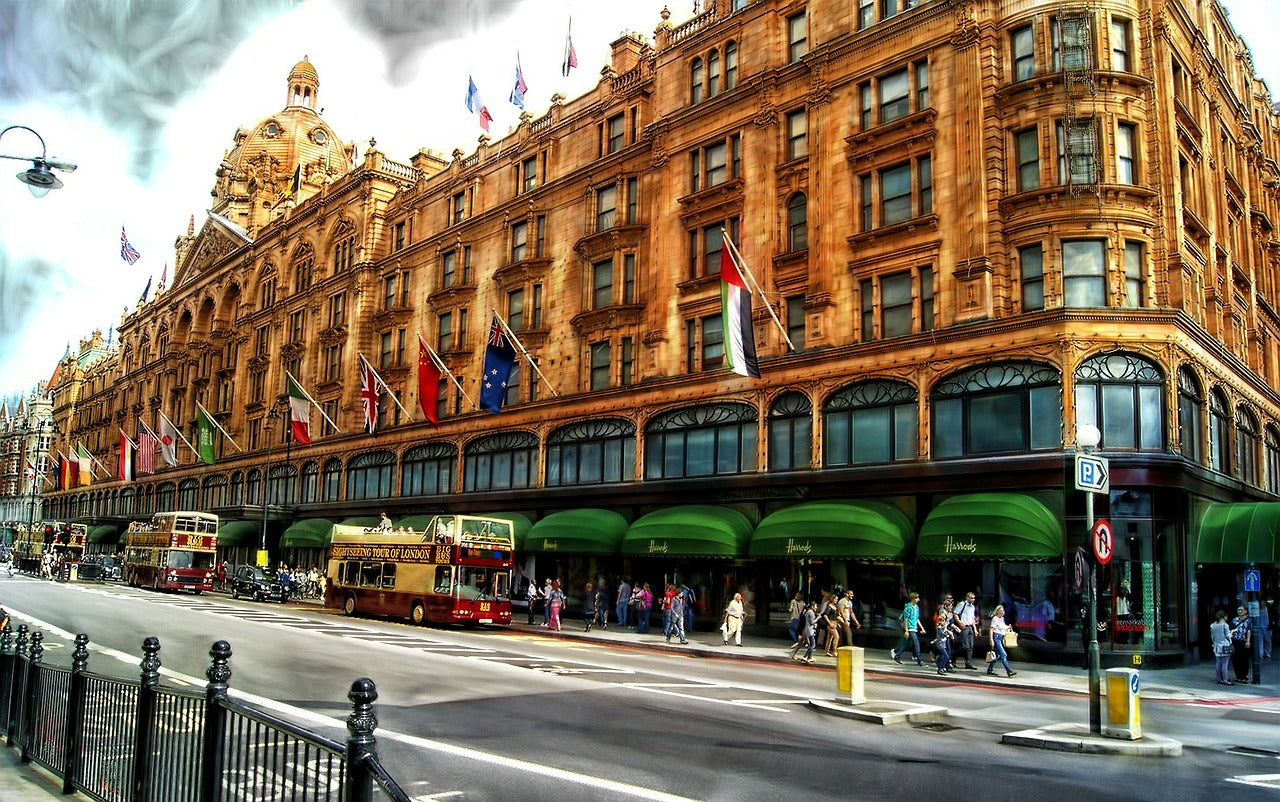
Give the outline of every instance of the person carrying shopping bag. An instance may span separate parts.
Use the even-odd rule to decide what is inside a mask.
[[[994,666],[996,662],[1002,663],[1008,677],[1016,676],[1016,672],[1011,669],[1005,646],[1005,637],[1012,630],[1006,623],[1004,618],[1005,612],[1003,605],[997,605],[992,614],[988,637],[990,650],[987,655],[987,675],[995,675]]]

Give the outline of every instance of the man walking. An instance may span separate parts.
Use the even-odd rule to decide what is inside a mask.
[[[672,596],[670,604],[670,627],[666,634],[666,642],[670,643],[672,634],[677,634],[681,645],[687,644],[684,613],[686,608],[683,594],[677,593]]]
[[[627,577],[623,577],[618,587],[617,599],[615,607],[615,619],[619,627],[629,627],[629,618],[628,614],[629,610],[632,592],[632,587]]]
[[[964,656],[964,668],[970,670],[976,670],[976,666],[972,665],[972,656],[980,619],[977,612],[976,603],[976,595],[970,591],[955,609],[957,623],[960,627],[960,649]]]
[[[854,609],[854,594],[852,589],[847,589],[837,603],[837,613],[838,621],[843,631],[844,643],[849,646],[853,646],[853,629],[861,629],[861,625]]]
[[[923,632],[920,620],[919,593],[911,591],[907,602],[904,606],[899,618],[903,634],[901,642],[890,653],[891,659],[900,664],[902,663],[900,658],[909,643],[915,664],[922,665],[918,634]]]

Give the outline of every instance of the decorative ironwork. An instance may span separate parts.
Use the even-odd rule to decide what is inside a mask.
[[[830,412],[888,405],[916,400],[918,396],[916,389],[904,383],[887,381],[866,381],[847,387],[830,396],[824,404],[823,411]]]
[[[636,432],[636,425],[629,421],[618,419],[598,419],[567,425],[556,430],[547,437],[547,445],[577,442],[584,442],[615,438],[635,436]]]
[[[1060,372],[1051,366],[1027,362],[1009,362],[984,365],[957,373],[939,382],[934,391],[936,397],[962,396],[972,392],[1017,387],[1059,384],[1061,380]]]
[[[1164,375],[1155,364],[1144,358],[1123,352],[1095,356],[1080,364],[1075,373],[1077,381],[1092,382],[1163,383]]]
[[[646,427],[647,432],[677,431],[688,428],[697,428],[722,424],[755,422],[758,418],[756,408],[743,404],[719,404],[684,408],[665,413],[654,418]]]

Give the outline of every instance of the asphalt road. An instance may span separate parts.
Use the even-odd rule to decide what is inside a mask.
[[[311,606],[237,601],[219,597],[162,594],[112,585],[64,585],[17,577],[0,583],[0,599],[18,622],[33,622],[46,633],[46,661],[68,663],[66,636],[79,631],[91,635],[91,671],[135,676],[145,635],[159,637],[166,684],[203,685],[213,640],[232,643],[232,692],[338,739],[345,736],[346,694],[354,678],[368,675],[378,684],[379,751],[394,777],[415,799],[530,800],[704,799],[708,800],[966,798],[1004,800],[1085,798],[1126,800],[1277,799],[1277,791],[1239,783],[1241,776],[1280,775],[1277,728],[1244,708],[1151,703],[1143,708],[1144,726],[1185,743],[1184,757],[1174,759],[1076,755],[1002,746],[1001,732],[1082,717],[1080,696],[965,686],[920,676],[870,682],[869,696],[943,704],[952,712],[945,726],[884,727],[824,716],[804,706],[808,699],[833,696],[832,673],[798,666],[671,655],[641,648],[543,638],[523,631],[470,631],[424,628],[373,619],[350,619]]]

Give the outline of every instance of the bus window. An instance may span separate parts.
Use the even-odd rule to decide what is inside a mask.
[[[381,584],[384,589],[392,589],[395,587],[396,567],[396,563],[384,563],[382,567],[382,580]]]
[[[377,588],[381,585],[380,578],[382,567],[382,563],[362,563],[361,568],[360,586]]]
[[[508,582],[509,576],[506,571],[498,570],[492,571],[491,588],[491,595],[495,598],[502,598],[508,596]]]
[[[434,588],[434,592],[444,594],[450,594],[452,589],[452,571],[451,567],[445,566],[438,566],[436,570]]]
[[[359,584],[359,563],[354,561],[347,561],[340,564],[339,584],[350,586],[355,586]]]

